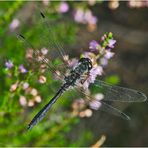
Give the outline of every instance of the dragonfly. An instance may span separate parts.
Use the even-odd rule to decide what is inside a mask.
[[[93,64],[90,58],[83,57],[79,59],[74,67],[71,67],[68,74],[63,74],[65,78],[61,78],[59,79],[63,79],[61,87],[59,89],[53,97],[34,117],[28,125],[27,129],[32,129],[38,122],[42,120],[53,105],[64,93],[72,88],[76,88],[76,91],[80,92],[85,95],[85,96],[91,100],[95,99],[90,94],[86,94],[86,93],[82,88],[84,83],[87,79],[89,76],[90,72],[93,67]],[[99,101],[100,105],[99,110],[101,110],[121,117],[127,120],[130,120],[130,117],[118,109],[112,106],[108,103],[105,101],[110,101],[131,102],[142,102],[146,101],[147,98],[145,94],[139,91],[132,89],[122,87],[109,84],[105,82],[98,79],[96,79],[92,85],[98,88],[99,89],[101,89],[101,93],[103,93],[104,97],[103,99]],[[60,54],[63,58],[65,52],[63,48],[56,40],[52,40],[51,42],[47,42],[50,44],[49,47],[54,47]],[[34,49],[34,54],[38,56],[38,52],[33,46],[22,34],[18,34],[19,39],[20,39],[29,47],[33,49]],[[42,57],[40,61],[47,64],[49,70],[56,74],[59,78],[60,76],[56,73],[56,69],[53,66],[48,60],[43,57]],[[52,29],[48,26],[46,18],[42,11],[41,13],[40,11],[41,18],[43,19],[44,24],[48,29],[50,37],[51,36],[53,35]],[[64,65],[66,65],[66,63],[64,60]],[[67,64],[66,68],[69,67]]]

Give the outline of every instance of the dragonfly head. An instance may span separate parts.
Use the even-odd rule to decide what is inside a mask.
[[[90,59],[88,58],[80,58],[79,62],[86,65],[88,68],[88,70],[91,70],[92,68],[92,63]]]

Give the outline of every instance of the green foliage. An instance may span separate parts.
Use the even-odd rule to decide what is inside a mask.
[[[111,84],[115,84],[113,85],[119,84],[120,80],[120,78],[116,75],[112,75],[107,77],[106,76],[105,81]]]
[[[79,140],[71,144],[71,146],[76,147],[78,145],[82,147],[86,145],[87,143],[93,139],[93,136],[91,131],[87,130],[87,131],[82,132],[78,137]]]

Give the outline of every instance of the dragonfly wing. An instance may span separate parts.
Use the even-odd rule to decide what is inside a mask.
[[[116,86],[109,84],[106,83],[102,81],[98,80],[97,80],[92,84],[96,86],[100,89],[100,92],[104,94],[104,99],[102,100],[109,101],[114,101],[129,102],[141,102],[146,101],[147,98],[146,95],[141,92],[139,92],[139,91],[127,88]]]
[[[43,45],[48,47],[50,50],[54,51],[54,55],[58,55],[60,59],[61,59],[64,64],[65,68],[69,68],[68,63],[66,57],[68,54],[64,48],[62,44],[59,40],[59,36],[57,31],[59,26],[57,24],[56,26],[55,20],[54,22],[51,18],[50,20],[45,16],[43,12],[40,12],[40,15],[42,19],[41,22],[42,27],[40,28],[44,28],[42,30],[42,36],[40,37]]]
[[[110,114],[112,114],[116,116],[118,116],[124,119],[129,120],[130,120],[130,117],[121,111],[119,109],[115,108],[112,106],[102,101],[98,103],[100,103],[101,104],[98,110],[100,110],[106,112]]]
[[[38,62],[39,60],[41,64],[42,63],[45,64],[47,68],[52,69],[52,73],[54,70],[54,75],[56,70],[57,71],[59,72],[59,69],[63,76],[67,68],[70,68],[68,64],[68,54],[64,49],[59,41],[60,40],[56,38],[57,34],[55,33],[59,32],[57,30],[58,26],[56,24],[55,26],[55,21],[51,17],[50,21],[42,12],[40,12],[40,16],[38,15],[35,16],[37,21],[33,22],[34,27],[33,32],[37,33],[33,36],[36,37],[37,42],[34,44],[30,42],[32,41],[33,43],[33,37],[25,37],[22,35],[18,35],[17,37],[21,40],[19,41],[23,41],[24,45],[28,48],[26,49],[33,49],[33,59],[34,61],[32,63],[40,64]],[[41,50],[42,51],[44,52],[43,55],[46,52],[47,52],[48,49],[48,53],[44,56],[46,58],[43,58]],[[45,52],[42,50],[45,49]],[[38,65],[34,65],[34,67],[36,66]]]
[[[43,64],[44,63],[48,69],[50,71],[56,75],[59,79],[62,79],[62,77],[60,77],[56,70],[58,69],[60,68],[58,68],[51,63],[47,58],[41,57],[40,56],[40,61],[38,61],[38,57],[40,53],[40,51],[36,49],[35,48],[23,35],[19,34],[18,33],[17,37],[19,40],[23,42],[26,48],[34,50],[33,51],[32,60],[34,60],[35,64],[40,64],[38,63]]]
[[[108,104],[103,101],[99,101],[94,98],[94,97],[89,95],[83,90],[79,88],[78,90],[77,88],[77,91],[83,94],[87,99],[84,100],[89,107],[94,110],[100,110],[106,112],[110,114],[112,114],[116,116],[118,116],[124,119],[129,120],[130,120],[130,117],[128,116],[124,113],[116,108],[115,108],[112,106]]]

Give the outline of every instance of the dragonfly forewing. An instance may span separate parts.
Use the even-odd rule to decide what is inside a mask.
[[[28,52],[30,55],[29,57],[28,55],[29,58],[27,62],[30,61],[30,64],[33,64],[33,68],[37,67],[39,71],[40,68],[44,68],[48,71],[50,71],[50,72],[55,74],[58,79],[63,79],[63,77],[58,73],[59,69],[64,69],[64,70],[66,69],[65,65],[60,62],[60,66],[59,64],[53,64],[53,60],[48,56],[49,57],[46,57],[41,53],[42,51],[41,52],[42,48],[41,50],[35,49],[35,48],[23,35],[19,34],[17,36],[19,40],[23,42],[25,46],[27,51],[26,50],[26,53]],[[30,54],[29,52],[30,49],[33,52]],[[64,76],[64,71],[63,74]],[[62,71],[61,72],[62,74]]]
[[[58,34],[57,28],[60,26],[56,25],[54,21],[47,19],[47,17],[42,13],[44,12],[40,12],[40,15],[42,19],[41,24],[42,27],[40,28],[44,28],[42,30],[42,34],[44,34],[40,37],[43,42],[44,47],[46,45],[48,48],[53,50],[55,55],[56,53],[60,58],[64,64],[65,66],[65,68],[69,68],[68,64],[64,57],[68,55],[67,51],[64,49],[62,43],[61,44],[58,38],[59,35]]]
[[[142,102],[146,101],[147,98],[145,94],[139,91],[132,89],[121,87],[109,84],[106,83],[100,80],[97,80],[92,84],[98,87],[104,95],[104,99],[103,100],[109,101],[113,101],[128,102]]]

